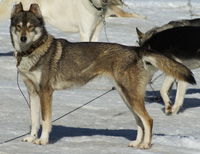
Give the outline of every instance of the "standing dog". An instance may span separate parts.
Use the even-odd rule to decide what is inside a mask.
[[[108,4],[109,4],[109,0],[2,0],[0,4],[0,20],[7,19],[10,17],[11,9],[14,3],[22,2],[23,5],[25,10],[29,9],[30,4],[35,3],[36,3],[40,6],[41,10],[42,13],[45,20],[46,21],[55,27],[65,32],[70,32],[79,33],[80,35],[80,40],[83,41],[98,41],[98,36],[100,31],[102,27],[103,20],[102,19],[106,12]]]
[[[185,20],[173,21],[167,24],[160,27],[156,27],[148,31],[144,34],[137,29],[139,41],[140,46],[155,50],[156,51],[174,59],[175,60],[183,64],[192,70],[200,67],[200,19],[194,19],[192,20]],[[178,81],[177,92],[175,102],[173,107],[168,95],[168,92],[171,86],[175,79],[170,76],[166,76],[161,89],[161,95],[165,104],[165,113],[167,114],[174,113],[178,112],[183,103],[184,97],[186,90],[186,82]],[[158,70],[150,66],[149,65],[152,75]]]
[[[150,148],[151,143],[152,129],[153,121],[146,111],[144,104],[145,87],[148,79],[148,73],[146,69],[146,63],[150,63],[175,78],[195,84],[195,80],[192,75],[191,71],[181,64],[173,60],[159,54],[135,47],[130,47],[112,43],[90,43],[86,42],[78,43],[72,43],[62,39],[56,39],[47,33],[39,7],[36,3],[31,5],[29,11],[24,11],[21,3],[14,6],[11,16],[11,24],[10,29],[12,42],[15,49],[15,55],[17,59],[17,67],[27,87],[30,99],[31,109],[31,119],[32,127],[30,136],[23,139],[23,141],[29,142],[33,142],[36,144],[46,145],[48,142],[51,129],[52,97],[54,90],[68,89],[71,87],[79,85],[80,86],[85,84],[97,76],[105,76],[111,78],[115,84],[122,98],[135,117],[138,128],[138,132],[136,140],[131,142],[129,146],[141,148]],[[37,139],[38,130],[40,126],[40,109],[41,107],[42,119],[42,133],[40,139]]]

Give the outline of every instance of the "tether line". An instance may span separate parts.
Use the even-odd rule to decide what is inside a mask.
[[[52,123],[53,123],[65,117],[66,116],[67,116],[76,111],[93,102],[103,96],[116,89],[113,87],[111,87],[113,88],[109,90],[93,99],[86,103],[78,107],[67,113],[52,121]],[[5,141],[1,143],[0,144],[2,144],[10,142],[25,136],[31,133],[30,132],[30,131],[27,133],[19,136]],[[27,101],[26,97],[25,100]],[[23,96],[25,97],[24,94]],[[23,92],[22,93],[23,95]]]

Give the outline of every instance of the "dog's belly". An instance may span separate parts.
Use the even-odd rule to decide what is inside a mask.
[[[71,82],[67,81],[69,82],[63,81],[56,81],[58,82],[53,82],[52,87],[54,90],[62,90],[71,88],[75,86],[76,85],[78,85],[73,82]]]

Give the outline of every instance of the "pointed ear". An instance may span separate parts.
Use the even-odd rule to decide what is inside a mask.
[[[33,15],[34,13],[37,18],[42,18],[42,13],[41,12],[38,4],[31,4],[29,11],[33,13]]]
[[[144,33],[142,33],[136,26],[136,31],[139,39],[142,39],[144,37]]]
[[[12,17],[16,14],[23,11],[23,6],[21,2],[20,3],[15,5],[12,10],[11,14],[11,18]]]

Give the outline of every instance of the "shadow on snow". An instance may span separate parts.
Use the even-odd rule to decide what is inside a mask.
[[[129,140],[133,140],[135,139],[137,134],[137,130],[132,130],[122,129],[118,130],[102,129],[83,128],[67,127],[63,126],[53,125],[52,130],[50,134],[50,143],[55,143],[61,139],[65,137],[74,137],[89,136],[93,136],[97,135],[104,136],[121,137],[125,138]],[[41,129],[40,132],[41,134]]]
[[[13,56],[13,51],[9,51],[11,52],[4,53],[0,53],[0,56]]]
[[[146,96],[145,98],[146,102],[162,104],[163,106],[164,107],[164,103],[161,97],[160,92],[161,91],[148,91],[146,92]],[[199,98],[195,98],[196,97],[192,98],[184,98],[184,102],[182,107],[179,111],[179,112],[183,112],[187,110],[188,109],[193,108],[200,107],[200,105]],[[195,94],[200,93],[200,89],[187,89],[186,94],[187,95]],[[176,95],[176,90],[172,90],[171,95],[170,93],[170,98],[172,102],[172,104],[174,104]],[[164,113],[164,108],[162,110],[163,110]],[[157,99],[152,99],[155,98]]]

